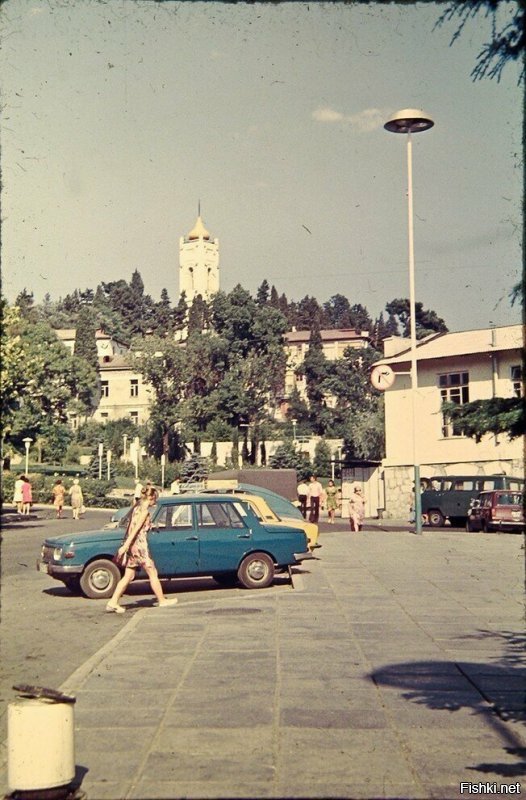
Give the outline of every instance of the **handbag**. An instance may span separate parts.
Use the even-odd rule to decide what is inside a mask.
[[[118,552],[113,556],[113,562],[118,566],[122,568],[125,568],[127,564],[129,556],[128,552],[125,553],[121,555],[120,556]]]

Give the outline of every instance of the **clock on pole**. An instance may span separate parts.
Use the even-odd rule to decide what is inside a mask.
[[[370,379],[373,386],[380,391],[384,391],[393,385],[395,378],[395,374],[389,365],[377,365],[371,370]]]

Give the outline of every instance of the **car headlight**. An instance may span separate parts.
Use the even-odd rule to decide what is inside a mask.
[[[53,553],[53,559],[56,561],[60,561],[62,558],[62,548],[60,547],[55,547]]]

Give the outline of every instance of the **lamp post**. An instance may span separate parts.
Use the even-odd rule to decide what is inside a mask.
[[[104,445],[101,441],[98,446],[98,455],[99,463],[98,476],[99,480],[102,480],[102,462]]]
[[[123,461],[126,462],[127,460],[127,435],[125,432],[123,435]]]
[[[412,144],[411,134],[425,131],[433,127],[434,121],[422,111],[417,109],[404,109],[397,112],[385,123],[384,127],[388,132],[407,134],[408,212],[408,246],[409,268],[410,308],[411,396],[414,478],[414,493],[415,533],[422,534],[421,496],[420,491],[420,467],[417,448],[416,411],[416,399],[418,384],[416,341],[416,311],[413,218]]]
[[[109,481],[111,477],[111,466],[112,452],[109,448],[106,453],[107,459],[107,480]]]
[[[140,449],[140,441],[137,435],[134,440],[135,450],[135,478],[138,479],[139,475],[139,471]]]
[[[25,475],[27,476],[29,465],[29,452],[30,446],[33,441],[34,440],[30,437],[25,437],[23,440],[25,447]]]
[[[161,470],[161,487],[162,491],[164,489],[165,481],[165,471],[166,459],[166,455],[163,453],[160,458]]]
[[[290,421],[292,421],[293,431],[293,442],[294,448],[296,445],[296,430],[297,420],[298,419],[294,418]]]

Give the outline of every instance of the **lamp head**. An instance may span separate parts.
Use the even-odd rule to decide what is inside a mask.
[[[424,111],[417,109],[404,109],[392,115],[384,125],[384,127],[387,131],[397,133],[412,133],[421,132],[429,129],[434,126],[434,121]]]

